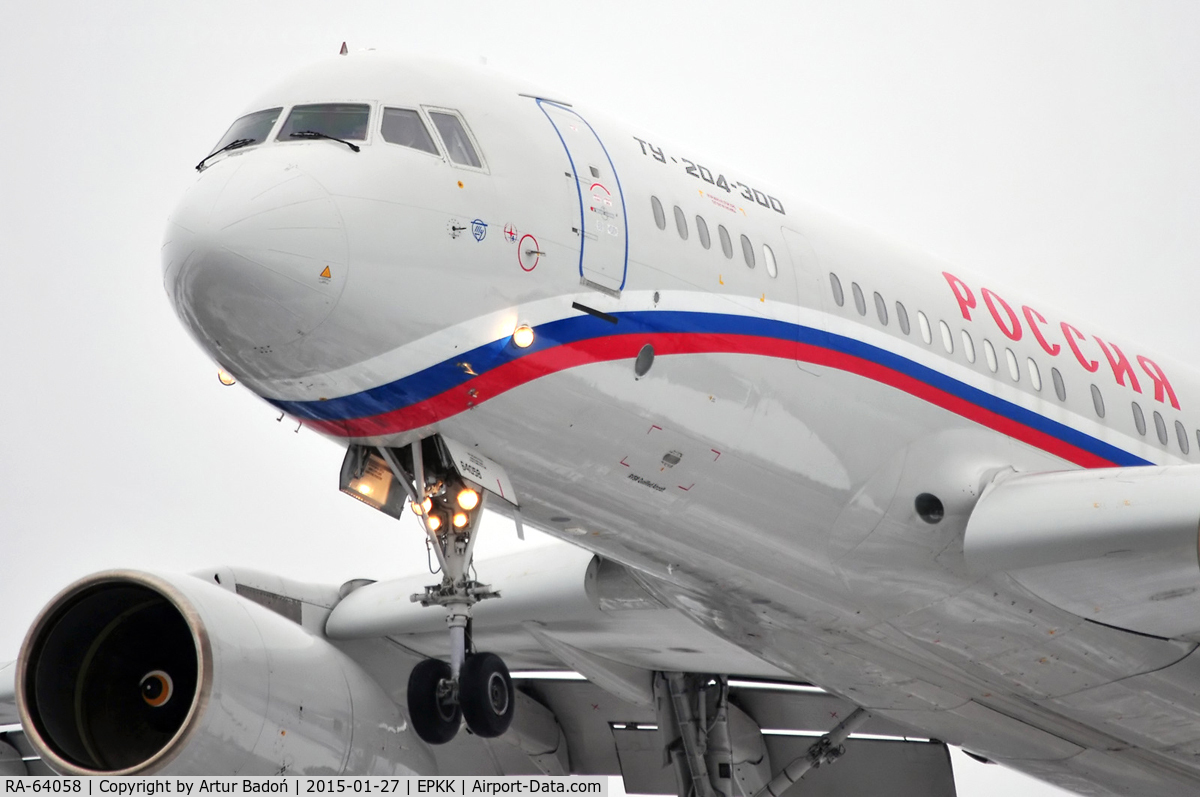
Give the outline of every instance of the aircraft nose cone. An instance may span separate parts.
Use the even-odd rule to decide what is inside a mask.
[[[348,244],[338,209],[326,190],[297,167],[257,152],[217,163],[202,174],[171,217],[163,250],[164,285],[179,317],[210,354],[225,365],[248,374],[270,372],[268,362],[276,351],[311,333],[332,313],[347,278]]]

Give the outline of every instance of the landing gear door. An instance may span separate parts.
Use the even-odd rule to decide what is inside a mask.
[[[579,271],[582,283],[614,295],[619,295],[625,284],[628,256],[628,234],[624,198],[615,167],[598,135],[586,120],[572,109],[547,100],[537,99],[537,103],[555,130],[566,151],[574,182],[574,193],[578,202],[577,224],[575,228],[580,244]]]
[[[504,468],[496,462],[467,446],[443,436],[442,439],[454,467],[463,478],[475,483],[485,490],[494,494],[515,506],[518,504],[515,491]]]

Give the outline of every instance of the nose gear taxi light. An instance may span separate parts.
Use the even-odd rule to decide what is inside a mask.
[[[480,499],[479,493],[472,489],[466,488],[459,492],[457,496],[457,500],[458,504],[463,510],[470,511],[474,509],[478,506]]]
[[[532,328],[527,325],[523,324],[517,327],[514,331],[512,338],[513,344],[520,348],[527,348],[533,343],[534,337],[534,332]]]
[[[453,525],[457,528],[462,528],[466,526],[469,520],[467,514],[463,512],[458,512],[453,515]]]

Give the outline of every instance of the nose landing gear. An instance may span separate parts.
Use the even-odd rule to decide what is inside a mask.
[[[435,659],[424,660],[413,669],[408,682],[408,706],[415,732],[429,744],[443,744],[454,738],[463,719],[473,734],[487,738],[501,736],[512,722],[515,699],[510,675],[502,659],[494,654],[474,652],[470,640],[472,605],[483,599],[499,597],[499,593],[471,577],[474,547],[487,493],[458,473],[439,437],[411,444],[406,450],[376,449],[389,468],[408,493],[412,510],[420,518],[441,569],[442,580],[410,598],[424,606],[443,606],[447,612],[447,624],[450,634],[450,663]]]

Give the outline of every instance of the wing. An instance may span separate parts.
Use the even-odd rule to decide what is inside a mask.
[[[16,662],[0,663],[0,726],[19,722],[15,699],[15,686],[14,681]]]
[[[461,735],[452,744],[434,748],[440,771],[450,774],[619,774],[630,793],[679,793],[678,768],[669,761],[687,732],[672,709],[667,677],[691,673],[737,673],[738,677],[702,676],[698,697],[714,718],[724,712],[734,777],[742,794],[753,794],[779,771],[807,755],[824,735],[857,707],[791,676],[696,624],[683,613],[665,606],[629,570],[570,546],[556,546],[487,562],[488,579],[503,598],[475,606],[474,644],[528,670],[515,672],[520,710],[511,732],[493,741]],[[894,723],[872,718],[844,743],[847,752],[871,766],[820,767],[805,778],[803,794],[884,793],[903,795],[954,795],[953,777],[945,744],[912,737]],[[444,619],[411,601],[429,575],[361,587],[346,597],[332,612],[325,629],[334,638],[370,638],[384,635],[415,653],[436,656],[446,648]]]
[[[18,713],[16,708],[14,682],[15,662],[0,664],[0,775],[22,775],[28,773],[19,744],[24,742],[24,737],[20,730]]]
[[[1188,465],[1000,475],[984,492],[970,516],[963,541],[967,564],[978,572],[1006,572],[1035,595],[1086,620],[1156,637],[1200,642],[1200,466]]]
[[[208,774],[222,760],[238,775],[264,769],[306,772],[320,765],[323,754],[344,761],[343,771],[380,771],[376,750],[403,742],[382,765],[431,774],[578,774],[623,776],[627,792],[678,793],[688,767],[681,762],[686,741],[704,737],[741,793],[754,794],[784,770],[809,760],[834,761],[843,750],[871,766],[822,767],[806,776],[804,794],[864,793],[885,789],[895,795],[954,795],[953,778],[945,744],[906,736],[903,728],[871,717],[850,738],[822,738],[846,717],[862,717],[855,706],[816,687],[789,680],[784,673],[663,605],[630,572],[563,544],[489,562],[488,573],[504,598],[479,604],[473,637],[477,649],[500,653],[515,666],[516,710],[512,726],[495,739],[460,732],[450,744],[425,745],[411,733],[406,688],[413,667],[447,648],[444,612],[419,609],[410,599],[430,576],[377,584],[350,583],[340,588],[306,585],[262,573],[223,568],[182,576],[110,572],[91,577],[65,595],[95,594],[101,584],[114,583],[167,620],[162,630],[130,625],[130,637],[163,640],[192,622],[218,651],[226,638],[237,641],[237,655],[213,655],[210,664],[226,668],[209,685],[208,712],[221,703],[211,690],[236,690],[241,705],[256,705],[262,721],[243,739],[231,732],[212,737],[199,725],[170,767],[187,773],[191,753]],[[0,756],[12,772],[46,773],[45,746],[8,727]],[[137,620],[115,591],[97,603],[98,616],[71,616],[77,627],[113,628],[104,610]],[[192,607],[189,617],[173,617],[164,602],[154,608],[153,590]],[[129,751],[107,746],[122,737],[115,728],[101,752],[127,764]],[[339,726],[353,740],[345,750],[328,740]],[[287,743],[298,736],[306,759],[288,759]],[[343,712],[338,701],[347,690],[354,710]],[[52,679],[61,668],[56,661],[39,676]],[[105,667],[100,648],[87,666]],[[343,725],[320,725],[332,717]]]

